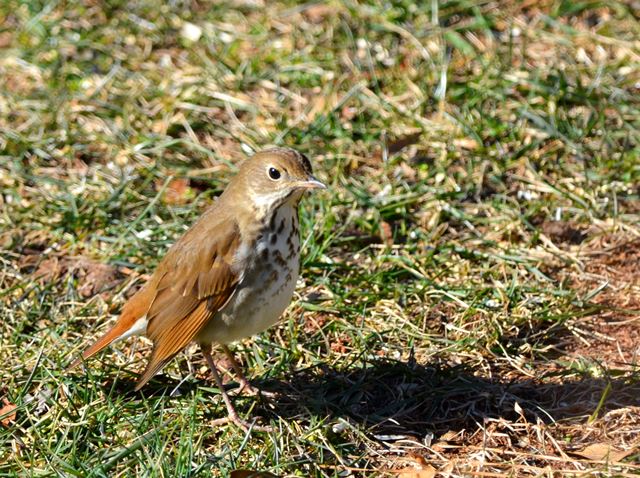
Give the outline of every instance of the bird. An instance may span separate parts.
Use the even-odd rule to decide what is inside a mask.
[[[82,354],[69,368],[73,368],[115,342],[135,335],[144,335],[154,343],[148,362],[135,388],[139,390],[170,361],[191,342],[198,343],[226,406],[227,416],[217,420],[216,424],[233,423],[244,429],[270,429],[251,424],[239,416],[225,389],[219,372],[211,354],[213,344],[221,346],[238,378],[241,387],[253,391],[229,348],[229,344],[259,333],[276,323],[291,301],[300,271],[300,237],[298,206],[305,191],[326,189],[325,185],[313,176],[312,166],[307,156],[292,148],[271,148],[258,152],[243,162],[221,195],[169,249],[149,279],[125,304],[117,320],[109,330],[84,350]]]

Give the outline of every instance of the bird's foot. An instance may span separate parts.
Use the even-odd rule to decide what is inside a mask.
[[[211,426],[218,426],[227,424],[232,423],[242,429],[246,432],[252,431],[265,432],[272,432],[275,430],[273,426],[257,425],[255,422],[251,423],[243,419],[236,413],[230,413],[227,417],[216,419],[211,422]]]
[[[260,389],[252,385],[244,378],[238,377],[239,387],[237,390],[237,394],[241,394],[247,396],[260,396],[268,398],[272,398],[275,397],[275,393],[268,391]]]

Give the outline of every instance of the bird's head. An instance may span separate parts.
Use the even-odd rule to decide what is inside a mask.
[[[316,189],[326,189],[326,186],[314,177],[309,159],[304,155],[293,149],[287,148],[272,148],[257,153],[241,165],[237,180],[244,184],[246,197],[259,210],[272,210],[290,201],[297,202],[305,191]]]

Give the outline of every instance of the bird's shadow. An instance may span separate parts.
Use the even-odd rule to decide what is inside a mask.
[[[507,380],[499,378],[491,379],[476,376],[473,369],[465,366],[441,366],[381,359],[357,367],[351,366],[342,371],[324,364],[292,372],[279,379],[256,378],[251,383],[272,396],[256,400],[251,397],[235,398],[239,412],[250,407],[252,416],[262,416],[267,420],[281,418],[287,420],[335,419],[344,418],[378,434],[405,434],[420,437],[432,433],[473,429],[489,418],[501,418],[512,421],[524,420],[534,423],[538,421],[550,422],[572,417],[589,416],[597,410],[602,413],[612,409],[640,405],[640,371],[628,372],[618,377],[600,378],[587,377],[567,379],[521,379]],[[135,381],[122,378],[110,386],[127,395],[159,396],[185,395],[205,387],[210,389],[212,385],[208,379],[179,381],[160,374],[150,381],[141,392],[133,392]],[[231,383],[229,390],[237,388]]]
[[[596,411],[604,394],[606,399],[600,408],[600,412],[628,406],[640,406],[640,373],[632,373],[619,378],[585,378],[549,383],[534,379],[508,381],[475,377],[473,371],[461,366],[443,368],[389,360],[379,360],[361,367],[340,371],[324,365],[292,373],[283,380],[256,383],[263,389],[277,394],[268,408],[261,407],[265,415],[272,414],[285,419],[306,417],[333,418],[341,417],[381,434],[408,434],[422,437],[428,433],[475,428],[487,418],[501,418],[513,421],[521,420],[550,422],[571,417],[590,415]]]

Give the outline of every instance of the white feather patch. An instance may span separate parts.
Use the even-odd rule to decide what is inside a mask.
[[[142,335],[146,334],[148,322],[146,315],[138,319],[125,333],[120,336],[117,340],[121,340],[135,335]]]

